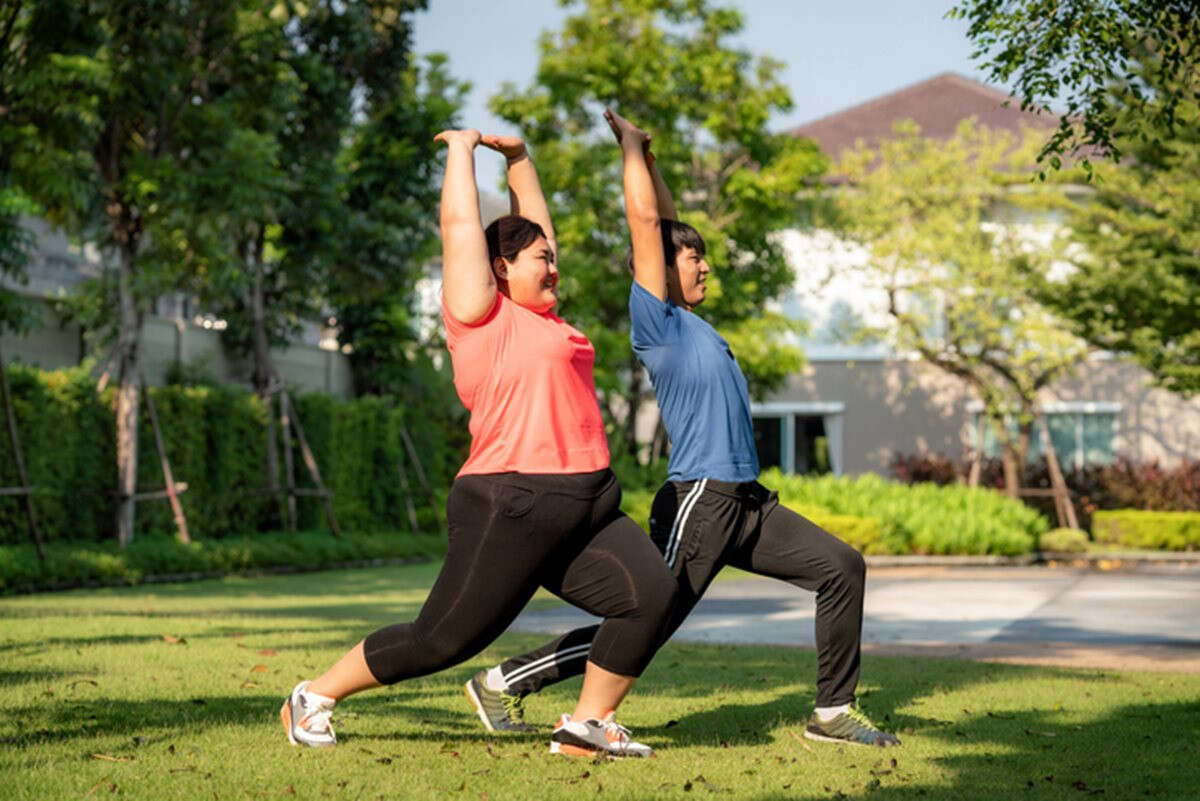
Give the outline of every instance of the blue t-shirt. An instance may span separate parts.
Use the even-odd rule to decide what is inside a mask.
[[[667,300],[660,300],[635,281],[630,294],[631,340],[635,353],[649,372],[670,442],[669,478],[678,482],[706,478],[731,482],[756,480],[759,470],[752,425],[747,383],[727,343],[705,320]]]

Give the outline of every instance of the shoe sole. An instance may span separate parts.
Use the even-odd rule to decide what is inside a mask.
[[[472,686],[473,678],[464,684],[463,691],[487,731],[492,732],[496,731],[485,712],[480,698]]]
[[[599,756],[605,756],[617,759],[636,758],[655,758],[655,753],[643,754],[633,752],[621,753],[599,749],[587,748],[575,745],[560,743],[556,741],[551,741],[549,750],[550,754],[575,757],[595,758]]]
[[[292,719],[290,697],[282,706],[280,712],[281,721],[290,744],[297,747],[299,744],[292,734]]]
[[[891,747],[890,744],[879,745],[874,743],[865,743],[860,741],[826,736],[814,733],[806,729],[803,734],[805,738],[816,741],[860,746],[867,747]]]

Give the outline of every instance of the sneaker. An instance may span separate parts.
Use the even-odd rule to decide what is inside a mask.
[[[304,681],[296,686],[280,710],[280,717],[289,741],[293,745],[303,744],[312,747],[328,747],[336,744],[336,737],[330,722],[336,700],[305,692],[310,682]]]
[[[487,670],[482,670],[465,683],[463,690],[486,729],[492,732],[501,731],[536,732],[536,727],[524,721],[523,696],[502,691],[491,690],[486,683]]]
[[[820,720],[815,712],[810,718],[804,734],[806,738],[821,741],[877,746],[884,747],[901,745],[900,740],[894,735],[881,730],[873,724],[865,714],[852,704],[848,711],[839,714],[827,721]]]
[[[589,719],[581,722],[572,720],[569,715],[563,714],[551,737],[550,753],[586,757],[606,756],[617,757],[654,757],[654,752],[650,747],[631,740],[629,730],[615,722],[614,713],[610,712],[601,720]]]

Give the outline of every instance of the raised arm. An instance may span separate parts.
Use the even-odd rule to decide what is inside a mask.
[[[667,298],[665,255],[661,235],[660,213],[653,179],[646,160],[646,144],[649,140],[647,134],[611,110],[606,108],[604,115],[621,147],[623,162],[623,181],[627,220],[630,230],[633,255],[634,280],[661,301]]]
[[[509,190],[511,212],[522,216],[540,225],[557,262],[557,244],[553,225],[537,172],[525,144],[521,138],[514,136],[484,135],[480,141],[483,145],[504,155],[507,163],[506,177]]]
[[[644,150],[646,160],[654,186],[658,213],[661,219],[678,220],[678,214],[674,204],[671,192],[657,166],[656,159],[650,150],[648,138]]]
[[[437,134],[434,139],[447,144],[447,159],[441,194],[440,223],[443,245],[443,297],[446,308],[456,320],[470,324],[482,319],[494,306],[497,290],[496,280],[488,260],[487,249],[479,208],[479,201],[474,172],[474,149],[481,139],[477,130],[448,130]]]

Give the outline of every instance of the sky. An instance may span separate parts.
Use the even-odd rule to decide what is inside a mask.
[[[983,73],[971,62],[965,22],[943,19],[951,0],[712,0],[717,4],[741,8],[747,22],[735,44],[757,54],[771,56],[787,64],[783,78],[791,91],[794,109],[772,120],[772,127],[782,131],[947,71],[983,80]],[[429,0],[429,9],[414,15],[414,49],[416,53],[445,52],[449,57],[451,74],[474,85],[463,110],[464,124],[495,133],[517,133],[516,129],[487,112],[487,100],[508,80],[523,88],[533,80],[538,60],[537,39],[543,30],[560,28],[568,12],[554,0]]]

